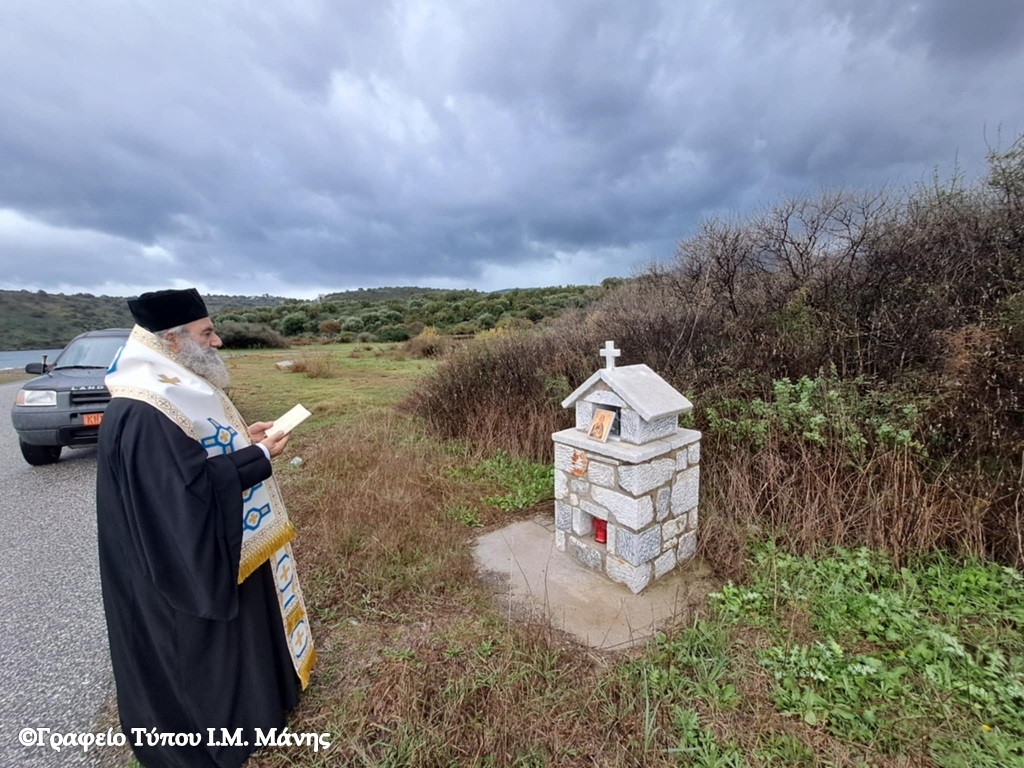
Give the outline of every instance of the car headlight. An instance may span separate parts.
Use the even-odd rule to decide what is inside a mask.
[[[23,406],[57,406],[57,392],[50,390],[33,390],[21,389],[16,396],[16,405]]]

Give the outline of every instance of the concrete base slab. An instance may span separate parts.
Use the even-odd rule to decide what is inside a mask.
[[[479,537],[474,547],[474,557],[478,570],[485,579],[495,585],[495,596],[512,615],[529,620],[541,618],[593,648],[608,650],[627,648],[645,641],[667,625],[686,621],[707,593],[717,588],[708,567],[695,559],[655,582],[639,595],[634,595],[624,586],[578,564],[565,553],[555,549],[553,521],[549,515],[521,521]]]

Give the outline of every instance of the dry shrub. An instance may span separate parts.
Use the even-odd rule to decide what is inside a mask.
[[[975,325],[967,325],[962,327],[946,331],[939,331],[938,335],[947,347],[941,363],[943,374],[950,378],[963,379],[977,378],[985,358],[991,356],[993,348],[998,341],[998,336],[993,330]]]
[[[405,343],[403,349],[409,357],[438,357],[444,353],[445,344],[440,337],[432,338],[424,338],[420,336],[416,336]]]
[[[419,334],[404,342],[403,349],[408,356],[415,358],[432,358],[439,357],[445,353],[452,344],[452,340],[448,337],[442,335],[435,329],[431,327],[426,327]]]
[[[569,419],[559,403],[573,391],[569,381],[578,381],[587,366],[587,351],[598,348],[581,330],[565,329],[564,334],[506,332],[488,335],[452,348],[430,378],[403,403],[404,407],[426,418],[441,437],[450,439],[468,437],[484,450],[503,450],[537,459],[549,459],[552,454],[550,434],[569,425]]]
[[[291,369],[291,373],[305,373],[308,378],[333,378],[336,374],[335,365],[329,353],[305,353],[295,360]]]
[[[992,502],[937,478],[927,479],[916,460],[904,449],[881,450],[862,467],[851,467],[844,456],[807,447],[796,449],[774,440],[757,452],[738,450],[712,460],[703,452],[702,486],[701,551],[723,577],[736,578],[742,573],[747,541],[768,536],[792,551],[813,555],[833,546],[868,546],[889,553],[896,565],[904,564],[909,556],[940,547],[957,554],[984,553],[986,540],[986,517]]]

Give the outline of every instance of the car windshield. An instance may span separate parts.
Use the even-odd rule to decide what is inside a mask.
[[[54,363],[54,369],[76,367],[107,368],[113,360],[116,353],[126,340],[122,337],[110,336],[83,337],[73,341],[63,350]]]

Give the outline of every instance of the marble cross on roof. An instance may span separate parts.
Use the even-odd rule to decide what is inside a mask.
[[[605,370],[611,370],[615,368],[615,359],[621,355],[621,350],[615,349],[614,342],[609,340],[605,342],[605,346],[599,353],[600,356],[605,357],[606,361]]]

